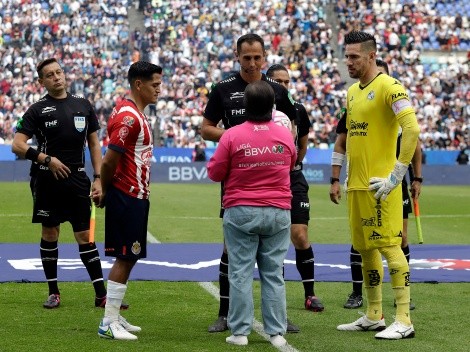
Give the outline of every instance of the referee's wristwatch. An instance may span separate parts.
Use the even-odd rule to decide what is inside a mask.
[[[414,177],[413,179],[413,183],[415,181],[422,183],[423,183],[423,178],[421,177]]]
[[[330,184],[333,185],[335,183],[340,181],[339,178],[330,177]]]
[[[51,161],[51,156],[47,155],[44,160],[44,164],[47,168],[48,166]]]

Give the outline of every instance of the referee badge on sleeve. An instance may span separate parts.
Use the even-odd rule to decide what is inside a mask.
[[[86,126],[86,118],[83,116],[74,116],[74,125],[76,129],[78,132],[82,132],[85,128]]]

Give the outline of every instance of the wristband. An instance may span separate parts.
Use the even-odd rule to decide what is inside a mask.
[[[99,179],[100,179],[100,174],[94,174],[93,177],[94,180]]]
[[[333,185],[335,183],[340,181],[339,178],[330,177],[330,184]]]
[[[418,182],[423,183],[423,178],[421,177],[415,177],[414,176],[413,181],[417,181]]]
[[[25,154],[25,159],[31,160],[31,161],[35,162],[37,161],[40,154],[40,152],[35,149],[36,148],[30,147],[29,148]]]
[[[335,165],[342,166],[343,163],[346,158],[345,154],[339,153],[337,152],[333,152],[332,154],[331,161],[331,165]]]

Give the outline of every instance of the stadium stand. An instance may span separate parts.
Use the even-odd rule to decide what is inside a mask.
[[[268,50],[267,65],[282,63],[289,67],[293,81],[292,92],[295,99],[304,102],[312,123],[308,146],[314,148],[329,148],[334,141],[335,114],[343,104],[349,82],[342,57],[344,34],[353,29],[360,29],[372,32],[380,45],[379,56],[389,63],[393,76],[402,81],[409,91],[416,109],[422,132],[421,137],[423,149],[456,149],[469,147],[470,96],[469,65],[470,30],[469,25],[470,7],[465,0],[446,1],[426,0],[369,0],[358,2],[350,0],[245,1],[173,0],[132,1],[124,0],[97,1],[85,0],[0,0],[0,143],[11,143],[16,122],[28,106],[44,93],[36,82],[35,64],[40,60],[52,55],[62,60],[67,71],[71,92],[84,95],[94,104],[103,126],[100,136],[106,146],[106,120],[113,105],[125,95],[127,88],[125,73],[129,64],[141,58],[164,66],[164,88],[157,106],[149,109],[159,145],[194,148],[201,140],[199,130],[203,111],[211,84],[226,77],[239,68],[233,54],[235,40],[243,34],[253,30],[264,37]]]

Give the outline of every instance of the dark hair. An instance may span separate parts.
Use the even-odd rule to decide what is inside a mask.
[[[246,113],[247,120],[252,121],[268,121],[272,119],[272,110],[274,105],[275,95],[273,88],[265,81],[260,80],[249,84],[246,88],[244,94],[244,102]]]
[[[377,50],[377,46],[375,38],[371,34],[361,31],[352,31],[347,34],[346,35],[344,40],[345,44],[344,45],[361,43],[361,48],[376,52]]]
[[[266,72],[266,76],[271,77],[273,76],[274,72],[279,71],[283,71],[288,72],[288,70],[283,65],[279,64],[272,64],[274,65],[270,66]]]
[[[148,62],[142,61],[137,61],[130,66],[128,73],[128,82],[132,85],[137,79],[145,81],[151,80],[153,74],[162,74],[162,67]]]
[[[246,42],[251,45],[252,44],[255,42],[259,42],[261,44],[263,51],[265,50],[264,41],[259,35],[252,33],[248,34],[246,34],[240,37],[237,41],[237,53],[240,53],[242,44]]]
[[[53,58],[50,58],[43,60],[37,64],[36,69],[39,78],[41,78],[43,77],[43,73],[42,71],[44,67],[52,63],[57,63],[60,65],[57,60],[58,59]]]
[[[389,74],[389,70],[388,65],[385,61],[378,59],[376,59],[376,64],[379,68],[380,67],[384,68],[385,72],[386,72],[388,76]]]

